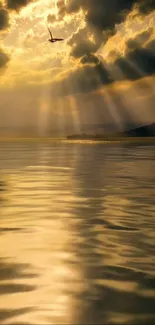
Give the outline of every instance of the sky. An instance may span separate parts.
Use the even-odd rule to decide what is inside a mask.
[[[41,135],[63,135],[82,132],[102,132],[113,129],[121,130],[139,124],[151,123],[155,121],[154,99],[155,61],[155,0],[149,0],[30,0],[0,0],[0,130],[0,134]],[[47,25],[51,28],[54,37],[64,38],[64,42],[50,43]]]

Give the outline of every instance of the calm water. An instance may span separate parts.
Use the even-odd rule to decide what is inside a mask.
[[[107,145],[99,144],[93,145],[83,144],[35,144],[0,144],[0,323],[9,324],[154,324],[155,320],[155,146],[139,146]]]

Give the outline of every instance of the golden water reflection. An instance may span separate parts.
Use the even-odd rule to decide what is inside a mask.
[[[155,260],[154,256],[155,216],[154,198],[155,190],[155,164],[154,160],[155,150],[153,146],[146,147],[141,146],[131,147],[120,146],[63,144],[41,145],[1,144],[1,155],[0,168],[1,174],[0,193],[0,321],[4,324],[113,324],[117,323],[126,324],[144,324],[154,322],[155,318],[154,304],[155,300]]]

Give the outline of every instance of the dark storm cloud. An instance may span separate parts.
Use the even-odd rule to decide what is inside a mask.
[[[154,53],[155,56],[155,39],[154,39],[147,44],[147,49],[153,53]]]
[[[141,78],[145,76],[147,76],[155,74],[155,40],[148,41],[152,34],[153,37],[153,30],[154,29],[150,28],[148,30],[143,32],[139,34],[133,39],[128,40],[126,44],[126,48],[124,56],[119,57],[115,59],[114,65],[118,66],[122,72],[123,72],[124,78],[133,80]]]
[[[126,79],[130,79],[132,80],[142,78],[142,77],[151,75],[155,74],[155,53],[151,52],[149,48],[138,48],[136,49],[128,52],[125,57],[118,58],[115,63],[122,71],[126,77]]]
[[[65,96],[74,93],[87,93],[99,88],[102,85],[106,85],[111,83],[112,81],[108,72],[102,63],[98,61],[98,62],[99,63],[90,65],[91,64],[86,64],[82,66],[80,66],[70,72],[59,81],[55,82],[52,89],[54,94],[59,94],[59,91],[61,91],[61,94]]]
[[[6,4],[8,9],[13,10],[17,10],[17,11],[21,9],[22,7],[26,6],[32,2],[38,1],[36,0],[6,0]]]
[[[4,53],[2,49],[0,49],[0,69],[5,68],[6,67],[8,62],[9,62],[10,58],[9,57],[7,53],[6,55],[5,51]]]
[[[80,62],[84,65],[85,64],[95,64],[95,65],[99,64],[100,61],[99,61],[98,57],[93,54],[87,54],[89,55],[84,55],[81,60]]]
[[[62,95],[67,95],[71,93],[90,92],[104,85],[108,85],[118,81],[127,80],[136,80],[155,73],[155,57],[153,51],[155,47],[155,42],[148,40],[153,38],[153,29],[149,28],[138,35],[134,38],[127,41],[124,55],[117,53],[113,51],[110,63],[103,62],[103,58],[99,58],[96,54],[97,50],[115,33],[116,24],[119,24],[125,20],[128,13],[135,7],[139,9],[139,13],[144,15],[154,10],[155,5],[155,1],[145,0],[97,0],[69,0],[66,9],[62,3],[62,16],[66,13],[71,14],[77,12],[82,8],[85,13],[85,17],[86,23],[85,27],[72,34],[67,44],[72,48],[70,53],[72,57],[80,59],[80,64],[76,69],[72,70],[61,79],[55,83],[54,87],[56,94],[60,84],[60,86]],[[120,70],[120,74],[115,72]]]
[[[129,39],[126,44],[127,53],[129,50],[133,50],[141,46],[145,46],[143,45],[148,41],[151,36],[153,32],[153,28],[148,28],[148,30],[146,30],[139,34],[133,39]]]
[[[101,44],[107,41],[108,37],[114,33],[115,25],[121,23],[124,19],[126,15],[131,9],[136,0],[121,1],[115,0],[98,0],[96,3],[96,0],[71,0],[67,8],[68,12],[71,13],[77,11],[81,8],[86,12],[86,19],[87,27],[81,30],[77,33],[73,35],[68,44],[74,48],[71,51],[71,56],[76,57],[82,56],[89,53],[93,53],[99,48]],[[89,33],[93,34],[95,43],[96,44],[92,43],[92,47],[89,41],[86,45],[86,40]],[[85,46],[82,45],[84,41]],[[84,40],[81,45],[81,41]]]
[[[75,46],[73,46],[73,47],[70,54],[72,54],[70,55],[76,58],[83,57],[85,55],[89,55],[91,53],[95,53],[97,49],[97,47],[95,43],[91,41],[87,40],[84,40],[82,41]]]
[[[8,27],[9,25],[9,17],[8,13],[6,9],[2,7],[2,5],[0,2],[0,31],[1,31]]]
[[[64,77],[60,81],[55,83],[53,89],[55,94],[59,94],[59,90],[63,96],[75,93],[86,93],[91,92],[105,86],[112,84],[116,82],[127,80],[136,80],[155,74],[155,57],[154,53],[150,51],[150,43],[147,48],[137,48],[131,51],[126,52],[125,56],[119,56],[118,53],[114,62],[108,64],[99,60],[95,55],[87,55],[83,56],[81,60],[82,66],[77,67],[77,69],[71,71]],[[117,73],[117,68],[121,73]],[[155,46],[154,42],[151,46],[153,45]]]
[[[153,0],[142,0],[140,1],[141,0],[137,1],[138,3],[139,11],[143,14],[147,14],[152,11],[155,10],[155,1]]]
[[[102,36],[100,32],[96,35],[95,31],[86,27],[82,29],[80,29],[70,37],[68,41],[68,45],[71,46],[71,50],[70,55],[76,58],[78,58],[88,54],[95,53],[98,49],[100,47]],[[90,38],[93,34],[94,38],[92,41]]]
[[[129,80],[136,80],[155,74],[155,40],[152,40],[153,35],[153,31],[151,28],[147,30],[140,33],[135,37],[131,39],[126,42],[126,49],[124,55],[122,55],[117,52],[112,51],[110,63],[104,62],[102,58],[91,53],[86,54],[82,57],[80,61],[81,65],[77,67],[77,69],[71,71],[58,82],[55,86],[55,91],[57,91],[59,82],[62,86],[61,87],[62,91],[62,95],[67,95],[71,93],[90,92],[99,88],[105,85],[109,85],[113,83],[118,81]]]
[[[87,22],[95,26],[95,28],[98,28],[103,30],[108,29],[112,29],[114,26],[122,21],[127,13],[132,9],[133,5],[137,6],[140,12],[146,14],[150,12],[155,9],[155,1],[153,0],[125,0],[127,1],[119,0],[97,0],[99,1],[93,0],[69,0],[67,8],[67,12],[70,13],[76,12],[82,8],[86,13],[86,18]]]
[[[71,51],[71,56],[79,57],[81,52],[81,56],[90,53],[94,53],[102,44],[106,42],[111,35],[114,34],[116,24],[119,24],[124,21],[128,13],[136,6],[142,14],[146,14],[155,9],[155,0],[125,0],[127,1],[119,0],[83,0],[70,0],[66,9],[67,13],[73,13],[83,9],[86,14],[86,27],[73,34],[68,43],[68,44],[74,48]],[[91,46],[89,42],[87,48],[85,43],[85,54],[80,48],[81,39],[86,41],[88,32],[92,33],[94,35],[95,45]],[[81,47],[84,47],[82,42]]]
[[[130,11],[132,7],[137,1],[135,0],[128,0],[124,1],[120,0],[98,0],[96,3],[96,0],[71,0],[66,10],[70,13],[77,11],[81,8],[86,12],[86,19],[87,23],[93,26],[98,29],[103,30],[101,31],[106,30],[112,29],[116,26],[114,25],[123,21],[125,14],[126,14]]]

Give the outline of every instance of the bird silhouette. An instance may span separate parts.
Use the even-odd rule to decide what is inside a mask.
[[[50,27],[47,27],[49,31],[51,37],[48,41],[52,43],[59,41],[63,41],[65,39],[61,38],[53,38],[51,31],[49,28]]]

